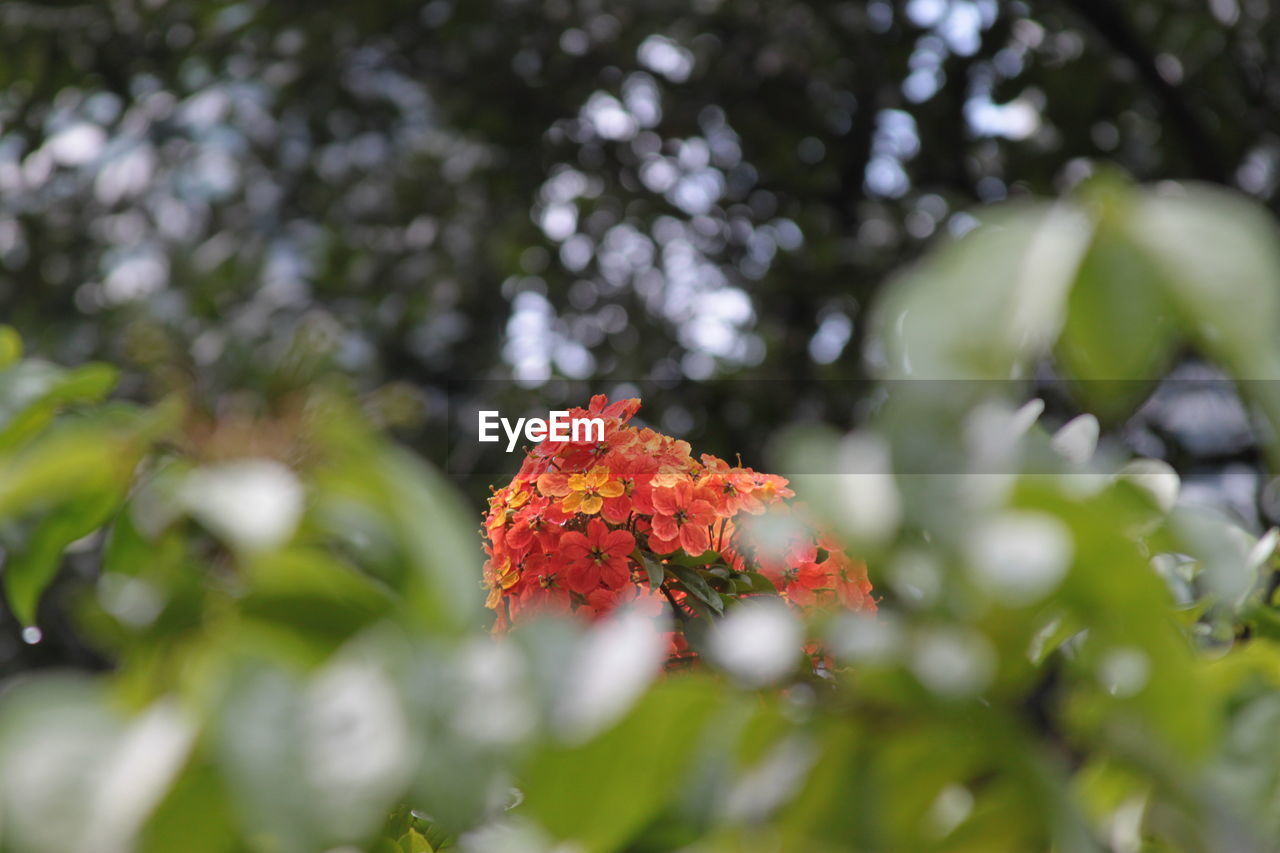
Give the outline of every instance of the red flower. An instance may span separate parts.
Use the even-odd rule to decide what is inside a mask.
[[[746,468],[730,468],[726,462],[716,457],[703,453],[702,460],[705,470],[698,483],[711,500],[718,516],[729,518],[742,511],[759,515],[766,510],[758,495],[753,494],[757,488],[754,471]]]
[[[830,569],[827,563],[805,562],[788,568],[783,573],[779,587],[790,601],[800,605],[810,605],[816,603],[819,591],[833,588],[833,584]]]
[[[640,398],[627,398],[610,404],[606,395],[600,394],[593,396],[589,402],[589,411],[591,415],[609,418],[616,417],[624,423],[630,420],[640,407],[641,403]]]
[[[785,478],[735,466],[711,454],[694,459],[689,443],[630,423],[640,404],[634,398],[615,402],[596,395],[586,408],[569,409],[570,422],[600,417],[605,431],[556,441],[544,440],[528,453],[518,475],[506,487],[493,491],[484,523],[486,604],[497,612],[495,630],[503,631],[533,610],[563,612],[594,620],[622,605],[643,603],[648,609],[674,607],[689,619],[698,618],[681,589],[648,590],[647,578],[632,558],[638,547],[644,559],[658,561],[675,552],[696,556],[714,548],[731,573],[759,571],[771,579],[785,602],[804,611],[833,605],[874,612],[875,604],[865,565],[844,554],[840,542],[812,528]],[[779,541],[773,535],[753,543],[746,516],[775,512],[789,533]],[[741,596],[770,592],[753,583]],[[683,639],[677,630],[672,650],[679,653]],[[743,578],[734,576],[735,588],[742,590]]]
[[[612,417],[605,417],[603,439],[571,442],[561,451],[560,457],[563,461],[560,467],[564,470],[574,471],[586,469],[601,464],[606,457],[623,453],[636,441],[637,432],[622,421]]]
[[[512,617],[517,617],[526,611],[536,611],[544,613],[568,613],[571,608],[569,592],[554,554],[540,553],[529,557],[524,568],[520,586],[515,589],[511,601]]]
[[[568,410],[567,439],[553,440],[549,437],[538,444],[528,455],[521,470],[520,477],[526,480],[532,480],[552,469],[567,473],[581,472],[595,465],[606,455],[624,447],[636,439],[636,431],[624,425],[640,407],[640,399],[632,398],[609,403],[605,395],[597,395],[591,398],[589,409],[575,408]],[[603,440],[586,437],[596,435],[588,429],[578,441],[573,439],[575,421],[601,419],[605,423]]]
[[[577,531],[566,531],[560,540],[560,551],[567,563],[565,578],[570,589],[585,595],[602,583],[607,587],[616,589],[629,582],[631,576],[627,558],[635,548],[634,536],[626,530],[611,530],[601,519],[593,518],[588,525],[585,534]]]
[[[766,501],[772,501],[782,498],[794,497],[794,493],[788,486],[788,480],[782,476],[751,471],[750,475],[758,497]]]
[[[692,482],[682,480],[669,487],[654,489],[652,496],[654,511],[650,544],[654,551],[661,553],[669,553],[679,547],[692,556],[700,555],[710,548],[709,526],[716,520],[716,514],[711,504],[703,498]]]
[[[607,521],[620,524],[626,522],[633,511],[642,514],[651,514],[653,510],[651,501],[652,489],[651,480],[657,469],[657,464],[649,457],[635,457],[613,454],[605,460],[605,466],[623,487],[622,495],[605,498],[601,513]]]
[[[537,536],[567,521],[568,517],[560,507],[544,498],[538,498],[537,502],[524,507],[515,515],[513,524],[507,532],[505,538],[505,545],[514,554],[523,555],[529,548]]]
[[[668,603],[659,592],[649,589],[647,585],[627,584],[617,589],[598,588],[587,595],[587,606],[583,608],[593,620],[600,618],[625,605],[630,605],[643,614],[652,617],[659,617]]]
[[[828,561],[832,566],[832,572],[837,581],[837,597],[841,605],[853,609],[873,612],[877,609],[874,598],[871,594],[872,587],[868,578],[865,564],[851,559],[841,551],[832,551]]]

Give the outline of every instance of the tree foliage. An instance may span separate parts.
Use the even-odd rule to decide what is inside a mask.
[[[1250,201],[1199,185],[1142,189],[1102,180],[1075,196],[985,212],[977,229],[927,257],[886,290],[874,327],[886,353],[878,406],[858,432],[796,434],[779,444],[796,488],[870,566],[879,613],[816,613],[802,627],[786,609],[739,601],[710,630],[704,666],[662,675],[666,639],[633,613],[586,627],[574,621],[535,621],[496,641],[484,628],[477,541],[453,491],[433,467],[380,436],[341,387],[317,383],[291,413],[247,423],[240,414],[209,423],[174,399],[148,405],[99,401],[111,376],[101,367],[66,371],[19,355],[7,332],[0,489],[8,600],[25,619],[66,543],[93,567],[74,591],[81,623],[114,669],[109,675],[43,674],[9,686],[0,702],[0,836],[6,849],[323,851],[346,845],[381,851],[549,849],[564,840],[588,850],[728,849],[879,850],[1266,850],[1275,848],[1277,672],[1275,530],[1260,536],[1183,496],[1173,469],[1096,443],[1087,419],[1052,433],[1037,424],[1031,367],[1065,346],[1062,370],[1089,403],[1116,411],[1136,405],[1126,383],[1145,380],[1146,360],[1117,358],[1105,377],[1092,368],[1116,345],[1073,315],[1136,279],[1152,306],[1149,326],[1192,346],[1235,378],[1269,448],[1280,424],[1269,378],[1277,362],[1273,285],[1280,275],[1273,222]],[[804,634],[823,636],[832,660],[815,671],[800,648]]]
[[[1067,190],[1105,159],[1144,181],[1193,177],[1236,186],[1273,205],[1276,191],[1276,17],[1266,3],[953,2],[783,3],[387,2],[338,7],[288,2],[59,2],[4,4],[0,155],[0,310],[37,352],[67,364],[104,356],[126,368],[126,389],[185,387],[204,400],[251,387],[273,400],[310,381],[315,359],[298,359],[298,349],[318,351],[369,386],[400,380],[432,402],[409,437],[433,458],[442,458],[443,398],[492,393],[474,380],[517,376],[634,381],[692,377],[679,421],[747,454],[759,453],[759,426],[786,411],[850,422],[850,400],[824,379],[861,377],[867,306],[886,276],[938,235],[965,230],[973,203]],[[786,378],[765,394],[749,394],[733,377]],[[590,395],[583,381],[565,388],[561,402],[572,405]]]

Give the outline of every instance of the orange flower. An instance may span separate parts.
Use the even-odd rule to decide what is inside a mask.
[[[559,549],[566,559],[566,580],[570,589],[581,594],[587,594],[602,584],[609,589],[618,589],[628,582],[630,576],[628,556],[635,547],[635,539],[629,531],[611,529],[597,517],[591,520],[585,533],[574,531],[565,532],[560,540]]]
[[[520,581],[520,574],[513,566],[510,558],[504,558],[500,566],[496,566],[492,559],[485,563],[483,584],[488,591],[486,606],[492,609],[497,607],[504,592],[510,589]]]
[[[569,476],[568,481],[569,494],[565,497],[561,505],[566,512],[578,512],[588,515],[598,513],[602,507],[606,498],[615,498],[621,496],[625,490],[621,482],[610,478],[608,469],[598,465],[585,474],[574,474]]]
[[[519,482],[520,488],[508,497],[506,506],[510,509],[517,509],[527,503],[531,496],[529,491],[523,488],[524,484]]]
[[[543,495],[549,497],[562,497],[569,494],[568,475],[559,472],[549,471],[543,473],[537,477],[536,483],[538,491]]]
[[[713,506],[701,497],[700,493],[690,481],[682,481],[669,488],[655,489],[652,498],[655,512],[652,518],[653,537],[650,543],[657,553],[667,554],[680,547],[690,555],[699,556],[710,548],[709,526],[716,520]]]
[[[628,423],[640,405],[634,398],[613,403],[597,395],[586,409],[571,409],[570,418],[598,417],[606,421],[603,440],[544,441],[530,451],[510,485],[492,492],[484,530],[487,555],[483,579],[487,605],[496,611],[494,631],[504,631],[536,611],[574,614],[595,620],[625,603],[642,601],[651,609],[675,608],[684,622],[705,617],[706,586],[722,596],[778,595],[788,605],[805,611],[834,606],[869,612],[877,608],[864,564],[843,552],[840,542],[810,526],[786,479],[704,454],[695,460],[688,442]],[[754,540],[746,517],[767,513],[787,517],[789,534],[782,541]],[[673,637],[673,654],[686,648],[681,627]],[[706,565],[693,565],[687,558],[707,554]],[[674,571],[664,570],[669,558],[676,563]]]

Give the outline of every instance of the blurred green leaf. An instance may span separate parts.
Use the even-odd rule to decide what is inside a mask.
[[[23,546],[6,561],[3,574],[6,599],[15,616],[25,625],[35,625],[39,599],[57,572],[63,553],[67,546],[98,529],[116,512],[124,496],[122,488],[92,493],[79,497],[52,511],[35,524]]]
[[[229,783],[233,806],[252,834],[260,834],[271,849],[301,852],[360,842],[374,835],[384,820],[388,803],[401,795],[408,780],[409,737],[399,697],[388,677],[356,647],[333,658],[307,682],[283,668],[253,660],[240,660],[218,714],[215,744],[218,766]]]
[[[418,613],[425,626],[456,633],[478,624],[482,617],[482,591],[478,581],[481,552],[473,535],[474,522],[470,521],[452,491],[433,469],[406,452],[395,448],[371,446],[368,436],[353,434],[341,426],[334,429],[332,441],[344,443],[341,462],[325,469],[319,477],[319,513],[324,524],[339,536],[367,549],[371,544],[383,548],[378,565],[393,566],[394,575],[383,578],[405,595],[409,607]],[[388,561],[387,548],[395,554],[396,561]]]
[[[46,853],[87,848],[132,850],[139,831],[160,802],[188,758],[195,731],[188,716],[171,701],[156,703],[131,720],[122,719],[109,705],[101,684],[64,677],[29,684],[8,694],[0,710],[0,812],[5,847]]]
[[[1243,196],[1206,185],[1188,184],[1142,192],[1126,222],[1127,235],[1160,273],[1170,304],[1178,311],[1184,329],[1199,342],[1206,352],[1240,379],[1274,378],[1280,371],[1280,292],[1275,285],[1280,278],[1280,246],[1274,220],[1262,209]]]
[[[119,372],[105,364],[91,364],[70,371],[38,361],[25,361],[0,371],[0,449],[19,445],[49,424],[60,409],[67,404],[99,402],[114,386]]]
[[[167,853],[181,849],[187,853],[235,853],[243,849],[237,837],[239,828],[236,824],[228,802],[228,794],[224,780],[206,762],[190,766],[181,774],[148,823],[139,841],[138,853]]]
[[[87,424],[78,424],[50,432],[17,454],[0,455],[0,517],[30,516],[80,495],[109,489],[127,480],[136,458],[136,449],[128,437]]]
[[[1161,286],[1159,270],[1128,244],[1117,225],[1106,220],[1101,222],[1069,293],[1065,321],[1057,347],[1058,356],[1069,375],[1078,381],[1076,387],[1089,410],[1106,419],[1124,418],[1149,393],[1170,363],[1178,339]]]
[[[319,550],[293,548],[262,556],[252,562],[247,588],[241,599],[241,612],[245,618],[286,630],[299,637],[305,637],[315,650],[317,660],[323,660],[358,632],[392,613],[396,605],[391,593],[371,579]]]
[[[16,362],[21,358],[23,349],[21,337],[16,330],[9,326],[0,326],[0,370],[6,369]]]
[[[526,802],[521,808],[558,838],[573,839],[589,853],[622,850],[632,836],[676,793],[679,778],[693,758],[692,748],[717,702],[715,692],[703,680],[673,679],[655,686],[619,725],[581,746],[545,749],[532,757],[521,774]]]
[[[1084,214],[1070,203],[1046,204],[1010,204],[984,215],[983,225],[956,241],[948,243],[911,269],[893,288],[878,309],[875,325],[887,343],[891,378],[950,379],[1010,379],[1018,374],[1027,357],[1035,355],[1051,344],[1060,330],[1068,294],[1091,237],[1091,226]]]

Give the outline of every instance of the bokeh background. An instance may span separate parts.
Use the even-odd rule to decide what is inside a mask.
[[[451,414],[477,405],[581,404],[589,393],[677,387],[646,412],[654,425],[758,464],[770,434],[792,420],[855,424],[880,355],[866,347],[866,310],[885,280],[935,242],[971,229],[973,206],[1013,197],[1064,193],[1105,167],[1145,182],[1195,178],[1234,187],[1277,209],[1280,15],[1267,0],[793,2],[392,1],[341,3],[118,0],[0,3],[0,318],[19,328],[32,352],[70,365],[102,357],[125,367],[124,394],[146,399],[177,392],[220,414],[286,410],[297,391],[325,378],[350,382],[401,440],[448,468],[479,508],[492,475],[452,452]],[[1171,382],[1130,421],[1103,425],[1139,453],[1172,459],[1187,484],[1255,523],[1270,510],[1259,499],[1258,455],[1237,399],[1206,366],[1182,358]],[[16,624],[4,625],[1,668],[96,661],[61,624],[55,608],[40,646],[23,645]],[[1049,388],[1050,416],[1073,414],[1071,397]]]

